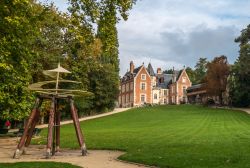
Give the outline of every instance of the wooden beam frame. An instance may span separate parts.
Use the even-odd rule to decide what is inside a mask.
[[[13,158],[19,158],[21,154],[20,150],[21,152],[22,150],[22,154],[26,154],[26,149],[30,144],[35,127],[39,121],[40,115],[39,107],[40,107],[43,101],[43,99],[47,99],[51,100],[51,105],[49,113],[48,133],[47,137],[46,154],[46,158],[48,159],[56,153],[59,152],[60,148],[60,120],[61,116],[60,112],[58,108],[60,98],[61,99],[66,99],[64,98],[51,95],[48,96],[38,95],[33,109],[25,126],[23,134],[18,144],[15,152],[13,156]],[[87,155],[87,150],[80,124],[76,107],[75,108],[74,102],[72,97],[68,97],[67,100],[69,101],[70,105],[71,116],[73,121],[78,141],[83,156]]]

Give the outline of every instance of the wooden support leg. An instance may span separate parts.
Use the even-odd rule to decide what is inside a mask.
[[[39,122],[40,114],[40,113],[39,109],[43,101],[43,99],[40,100],[42,101],[40,101],[38,106],[36,112],[34,119],[29,129],[25,144],[23,151],[23,154],[26,154],[26,149],[30,144],[33,134],[36,124]]]
[[[85,156],[87,153],[87,151],[83,136],[80,126],[80,124],[78,116],[76,109],[74,105],[74,102],[71,97],[70,100],[71,113],[75,128],[78,140],[80,146],[82,151],[82,155]]]
[[[61,115],[59,109],[58,111],[59,101],[57,101],[57,105],[56,118],[56,152],[59,152],[60,148],[60,121]]]
[[[55,99],[53,96],[51,106],[49,114],[49,118],[48,131],[47,142],[46,157],[47,159],[51,157],[52,142],[53,136],[53,131],[54,117],[55,103]]]
[[[57,107],[57,101],[55,98],[54,111],[54,115],[53,130],[53,134],[52,138],[53,136],[52,141],[52,156],[56,155],[55,154],[55,150],[56,144],[55,145],[56,131],[56,121]]]
[[[29,128],[33,122],[34,119],[36,115],[38,106],[39,106],[40,100],[40,98],[37,98],[36,101],[35,105],[31,113],[27,123],[26,123],[23,134],[19,142],[16,150],[13,156],[13,158],[19,158],[20,156],[20,151],[24,145],[28,132]]]
[[[36,111],[36,114],[32,123],[28,131],[28,133],[24,147],[23,152],[23,154],[26,154],[27,150],[26,152],[26,149],[30,144],[33,134],[33,132],[37,123],[38,122],[40,117],[40,112],[38,108]]]

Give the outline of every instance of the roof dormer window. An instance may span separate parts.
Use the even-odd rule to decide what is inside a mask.
[[[146,74],[141,74],[141,80],[146,80]]]

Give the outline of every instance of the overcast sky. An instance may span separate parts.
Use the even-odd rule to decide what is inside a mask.
[[[140,66],[143,62],[147,65],[150,61],[154,68],[160,67],[163,69],[168,69],[174,67],[179,70],[183,65],[193,67],[196,63],[199,57],[205,57],[211,60],[214,56],[226,55],[230,63],[234,63],[238,55],[239,46],[233,40],[239,35],[241,30],[250,24],[250,0],[162,0],[139,0],[130,13],[128,21],[121,21],[118,25],[119,46],[120,68],[120,75],[123,75],[129,68],[129,63],[132,59],[136,66]],[[66,11],[67,5],[66,0],[53,0],[60,10]]]

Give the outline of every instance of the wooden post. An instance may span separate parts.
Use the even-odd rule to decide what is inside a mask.
[[[47,142],[46,157],[46,158],[50,158],[51,156],[52,143],[53,135],[53,130],[54,118],[55,102],[55,98],[53,95],[52,99],[51,106],[49,114],[49,120],[48,129]]]
[[[43,100],[42,98],[37,107],[37,108],[35,116],[31,125],[28,132],[27,138],[25,144],[24,151],[23,149],[23,154],[26,154],[26,149],[30,144],[33,134],[33,132],[37,123],[39,122],[40,114],[40,113],[39,109],[42,104]]]
[[[57,113],[57,100],[55,97],[54,111],[54,117],[53,128],[52,143],[52,156],[56,155],[55,154],[55,150],[56,144],[55,145],[56,141],[55,143],[56,133],[56,119],[57,115],[56,117]]]
[[[25,126],[23,134],[17,146],[17,148],[13,156],[13,158],[19,158],[20,156],[20,151],[24,145],[28,132],[29,128],[33,121],[36,115],[38,107],[40,102],[40,98],[38,97],[37,97],[34,107]]]
[[[76,109],[74,105],[74,102],[72,98],[70,96],[69,101],[70,101],[71,113],[75,128],[78,140],[80,146],[82,151],[82,155],[85,156],[87,153],[87,151],[83,136],[80,126],[80,124],[78,116]]]
[[[59,100],[57,100],[57,104],[56,119],[56,147],[55,151],[58,152],[59,152],[60,148],[60,119],[61,115],[59,109],[58,111],[59,104]]]
[[[24,147],[23,152],[23,154],[26,154],[26,149],[30,144],[33,134],[33,132],[38,121],[39,121],[40,113],[39,109],[37,109],[36,112],[36,114],[32,123],[29,129],[28,133]]]

